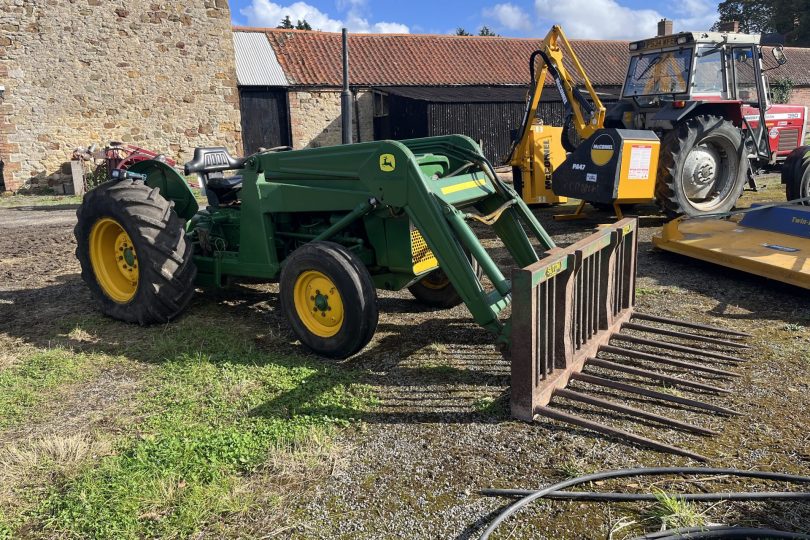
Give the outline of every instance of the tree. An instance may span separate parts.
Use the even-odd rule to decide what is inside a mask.
[[[717,29],[721,22],[739,21],[741,32],[752,33],[777,33],[784,37],[785,45],[798,46],[810,46],[810,0],[725,0],[718,5],[719,20],[712,29]]]
[[[289,15],[288,15],[286,16],[285,16],[277,27],[277,28],[286,29],[292,29],[295,27],[292,23]]]
[[[312,28],[310,24],[304,19],[305,20],[298,20],[296,26],[294,27],[298,30],[312,30]]]
[[[771,95],[773,103],[780,103],[782,104],[789,103],[792,93],[794,85],[794,81],[787,77],[772,80],[770,84]]]
[[[488,26],[484,26],[480,29],[479,34],[479,36],[496,37],[500,35],[496,33],[489,29]]]
[[[458,36],[470,36],[471,34],[461,27],[457,27],[455,35]]]
[[[718,5],[719,21],[712,27],[715,30],[719,29],[719,25],[724,22],[728,22],[737,21],[740,26],[740,31],[746,33],[758,33],[771,31],[772,4],[774,0],[725,0]]]

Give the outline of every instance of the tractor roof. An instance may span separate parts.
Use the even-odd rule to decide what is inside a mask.
[[[703,31],[701,32],[682,32],[664,36],[660,36],[639,41],[631,42],[629,46],[631,51],[656,49],[660,49],[678,46],[688,46],[694,44],[719,44],[723,43],[745,45],[758,45],[760,42],[760,35],[739,33]]]

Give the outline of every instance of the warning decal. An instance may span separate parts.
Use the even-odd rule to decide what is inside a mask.
[[[652,149],[652,145],[632,145],[630,152],[630,164],[627,178],[631,180],[636,179],[645,180],[649,178],[651,165]]]

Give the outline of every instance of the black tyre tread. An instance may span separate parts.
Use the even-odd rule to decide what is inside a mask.
[[[285,261],[280,276],[280,289],[281,305],[294,332],[304,345],[320,355],[340,359],[347,358],[361,350],[371,339],[375,333],[378,321],[378,309],[376,299],[376,290],[366,267],[351,251],[340,245],[332,242],[318,241],[305,244],[292,253]],[[332,260],[337,266],[341,276],[349,279],[357,297],[344,297],[344,310],[352,301],[356,301],[360,317],[346,320],[355,328],[345,327],[334,338],[328,338],[329,343],[318,343],[319,339],[308,332],[298,318],[292,292],[300,267],[315,268],[310,262],[299,263],[308,259],[322,263],[326,260]]]
[[[378,308],[376,298],[376,289],[372,279],[366,267],[358,257],[351,251],[339,244],[332,242],[324,241],[323,244],[331,250],[336,255],[344,258],[354,269],[357,276],[360,280],[361,287],[364,292],[371,291],[371,297],[364,297],[363,301],[369,305],[370,311],[369,317],[363,320],[364,326],[361,331],[361,340],[363,344],[360,348],[364,347],[374,336],[378,324],[379,316]]]
[[[700,115],[688,119],[679,124],[662,138],[657,180],[654,193],[657,204],[669,217],[675,217],[689,213],[678,200],[675,186],[677,170],[677,157],[683,152],[687,152],[691,149],[688,145],[691,132],[699,130],[699,133],[706,133],[709,126],[729,122],[718,116],[712,115]],[[737,197],[730,197],[729,202],[713,210],[712,213],[728,211],[733,207],[742,192],[746,178],[741,162],[734,189],[737,193]]]
[[[798,151],[799,147],[790,153],[782,165],[781,176],[781,182],[785,185],[786,197],[787,200],[795,199],[794,185],[796,170],[796,166],[801,160],[803,153]]]
[[[802,185],[804,181],[810,182],[810,178],[806,180],[805,176],[810,174],[810,157],[805,157],[810,150],[810,146],[803,146],[795,149],[789,154],[782,167],[782,181],[785,185],[786,196],[786,200],[794,200],[802,197]],[[810,187],[809,185],[806,192],[810,192]],[[806,202],[803,205],[810,205],[810,203]]]
[[[102,312],[117,319],[141,324],[164,323],[176,318],[185,308],[193,295],[196,269],[192,259],[193,247],[185,238],[183,222],[173,210],[173,203],[160,196],[158,189],[149,187],[139,181],[124,180],[115,182],[108,182],[85,194],[82,204],[77,211],[78,222],[73,231],[77,240],[76,256],[81,263],[82,277],[101,304]],[[90,229],[97,219],[104,217],[111,211],[119,215],[112,216],[125,228],[135,244],[141,264],[138,289],[134,299],[126,304],[119,304],[106,297],[98,284],[91,264],[87,245]]]

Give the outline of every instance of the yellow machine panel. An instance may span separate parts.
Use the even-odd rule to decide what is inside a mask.
[[[656,140],[640,140],[628,139],[623,141],[621,153],[622,157],[616,201],[618,204],[646,202],[654,199],[655,185],[657,177],[657,167],[660,148],[660,142]]]
[[[566,153],[561,143],[562,128],[538,124],[533,124],[531,128],[524,162],[529,166],[523,167],[523,171],[530,171],[530,175],[523,174],[521,194],[524,201],[528,204],[555,204],[567,202],[567,197],[559,196],[553,192],[551,182],[553,172],[565,159]]]

